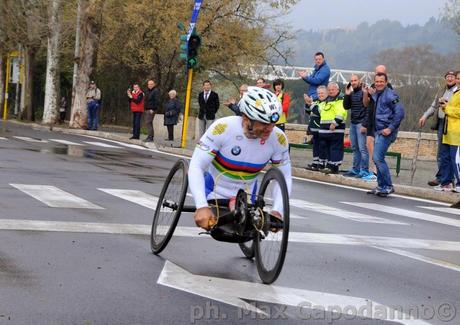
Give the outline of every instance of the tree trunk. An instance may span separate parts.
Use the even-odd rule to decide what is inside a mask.
[[[36,48],[27,46],[23,46],[24,66],[24,81],[23,90],[21,93],[21,109],[20,118],[25,119],[31,121],[35,119],[34,115],[33,102],[33,77],[35,69],[35,58]]]
[[[4,74],[3,63],[4,65],[4,59],[2,51],[0,49],[0,113],[1,111],[0,117],[2,117],[3,116],[4,102],[5,81]]]
[[[54,124],[56,120],[58,109],[59,83],[59,51],[60,29],[60,10],[61,0],[52,0],[50,6],[49,31],[47,53],[47,60],[46,77],[45,92],[44,111],[42,121],[43,124]]]
[[[81,38],[80,41],[81,42],[78,59],[78,65],[76,81],[74,102],[72,103],[71,116],[69,126],[72,128],[83,128],[87,127],[87,118],[86,95],[90,76],[93,70],[94,53],[97,47],[100,24],[96,18],[95,14],[98,8],[103,1],[101,0],[81,0],[82,20]]]
[[[71,108],[74,107],[76,87],[77,83],[77,76],[79,64],[80,46],[81,22],[82,10],[82,6],[81,4],[82,0],[77,0],[77,6],[76,29],[75,41],[74,56],[74,61],[73,74],[72,87]]]

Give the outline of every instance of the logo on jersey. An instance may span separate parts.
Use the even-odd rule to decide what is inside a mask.
[[[243,140],[243,136],[241,135],[237,135],[236,138],[236,140],[240,141]]]
[[[277,134],[278,141],[280,145],[285,146],[287,145],[287,141],[285,136],[281,133],[277,133],[276,136]]]
[[[204,151],[209,151],[210,149],[210,147],[205,144],[204,143],[200,141],[197,145],[197,147]]]
[[[214,128],[212,132],[213,135],[220,135],[224,133],[228,125],[224,123],[218,123]]]
[[[238,156],[241,152],[241,148],[238,146],[234,146],[231,151],[231,152],[234,156]]]

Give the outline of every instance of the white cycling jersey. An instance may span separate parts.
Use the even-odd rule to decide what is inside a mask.
[[[252,194],[257,194],[258,188],[257,176],[267,164],[271,162],[275,166],[279,168],[284,175],[290,194],[292,185],[291,170],[287,138],[283,131],[275,127],[267,140],[255,139],[249,139],[244,134],[241,116],[230,116],[215,121],[201,138],[194,151],[188,172],[189,186],[195,201],[197,209],[208,205],[208,200],[217,199],[227,199],[235,196],[240,188]],[[275,197],[274,209],[282,207],[281,197]]]

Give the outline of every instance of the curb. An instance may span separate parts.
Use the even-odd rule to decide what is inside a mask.
[[[8,122],[26,126],[31,126],[33,129],[42,130],[54,131],[71,134],[78,134],[95,136],[117,141],[134,144],[151,149],[155,149],[163,152],[187,156],[191,158],[193,151],[189,149],[176,148],[163,146],[157,146],[153,143],[145,143],[140,140],[129,140],[124,136],[115,134],[110,132],[100,131],[93,131],[77,129],[72,129],[60,127],[51,127],[34,123],[24,123],[17,121],[9,120]],[[341,175],[327,175],[320,172],[311,171],[296,167],[292,167],[292,175],[297,177],[330,183],[365,189],[371,189],[375,187],[374,183],[367,183],[353,178],[345,177]],[[432,189],[411,186],[394,184],[396,194],[447,203],[454,204],[460,201],[460,195],[452,192],[437,192]]]

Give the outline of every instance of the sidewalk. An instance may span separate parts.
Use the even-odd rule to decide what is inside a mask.
[[[390,166],[396,194],[411,196],[426,199],[454,204],[460,201],[460,194],[449,192],[437,192],[427,185],[427,181],[432,179],[436,171],[437,166],[435,161],[417,161],[417,167],[412,186],[410,183],[410,178],[412,160],[403,159],[401,162],[401,169],[399,177],[396,176],[395,166],[396,160],[388,156],[387,161]],[[81,134],[94,136],[117,141],[140,145],[148,148],[180,155],[191,156],[196,142],[188,139],[186,149],[180,148],[180,140],[178,139],[173,142],[157,139],[154,142],[146,143],[141,140],[128,140],[131,137],[130,128],[126,127],[112,126],[104,126],[98,131],[93,131],[77,129],[70,129],[65,126],[61,126],[57,125],[52,128],[52,132],[59,132],[73,134]],[[319,181],[367,189],[376,187],[376,182],[365,182],[361,180],[340,175],[326,175],[320,172],[314,172],[303,169],[311,159],[311,150],[293,149],[291,151],[291,158],[293,169],[293,176]],[[28,125],[34,129],[49,130],[49,126],[33,123],[24,123],[12,120],[8,123],[15,123],[26,126]],[[343,169],[347,169],[351,164],[352,154],[345,154],[344,160]]]

